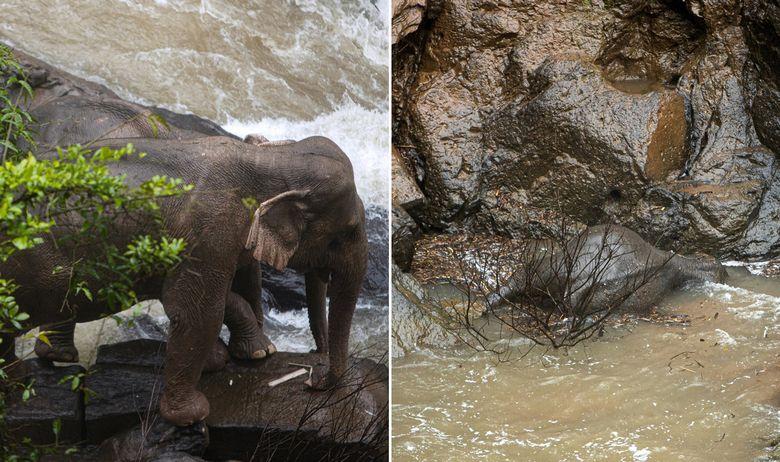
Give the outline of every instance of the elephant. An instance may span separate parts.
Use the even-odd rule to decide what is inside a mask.
[[[526,267],[534,270],[520,270],[497,293],[489,297],[489,303],[498,304],[504,301],[515,302],[522,298],[534,300],[536,304],[549,309],[561,304],[576,307],[590,313],[610,307],[620,311],[636,313],[646,312],[666,294],[688,282],[723,282],[726,277],[725,268],[717,261],[688,257],[661,250],[646,241],[634,231],[618,225],[599,225],[589,227],[577,236],[567,241],[564,249],[539,246],[536,254],[527,259]]]
[[[207,359],[216,344],[223,319],[233,334],[250,342],[257,339],[258,326],[253,308],[243,295],[259,297],[259,280],[252,280],[252,262],[260,261],[279,269],[288,267],[304,273],[311,329],[318,351],[328,354],[329,366],[326,376],[317,378],[317,389],[335,386],[346,372],[351,322],[367,266],[367,242],[364,205],[356,190],[351,162],[334,142],[319,136],[284,145],[255,146],[233,138],[216,136],[178,140],[136,138],[103,140],[94,145],[116,148],[132,143],[146,157],[131,156],[111,165],[112,173],[125,175],[129,184],[137,184],[157,174],[182,179],[194,188],[187,193],[162,200],[160,211],[165,231],[171,237],[185,238],[188,244],[182,262],[164,276],[151,278],[133,288],[141,299],[160,299],[171,323],[164,369],[165,390],[159,404],[162,417],[177,425],[187,425],[205,418],[209,412],[208,400],[195,388]],[[68,291],[68,267],[87,250],[64,247],[53,240],[62,232],[58,224],[53,237],[29,250],[18,252],[0,266],[0,273],[20,285],[16,295],[20,308],[31,315],[27,327],[89,321],[101,316],[104,305]],[[122,246],[150,224],[118,219],[114,236],[117,246]],[[247,197],[260,204],[252,216],[244,204]],[[72,314],[61,311],[64,298],[72,309]],[[326,318],[326,297],[331,299]]]
[[[191,128],[183,128],[178,125],[179,119],[168,120],[172,113],[163,116],[158,109],[154,110],[116,98],[67,95],[52,99],[31,109],[30,114],[34,120],[33,129],[38,152],[53,151],[56,147],[77,144],[88,145],[104,139],[131,138],[189,139],[214,135],[212,130],[201,132],[189,123],[185,125]],[[32,148],[23,140],[18,140],[19,147],[24,151]]]
[[[39,157],[52,156],[56,147],[77,144],[87,145],[109,139],[124,138],[152,138],[178,140],[228,134],[209,122],[194,116],[185,116],[158,109],[152,109],[109,96],[66,95],[49,99],[30,110],[35,122],[31,128],[35,132],[36,151]],[[261,269],[259,262],[254,262],[247,267],[238,270],[232,292],[226,300],[226,322],[231,332],[231,339],[228,350],[232,357],[240,359],[260,359],[276,351],[275,346],[263,331],[263,314],[260,292]],[[79,356],[73,340],[75,325],[73,320],[40,326],[42,330],[49,332],[48,343],[38,340],[35,346],[35,354],[44,359],[61,362],[79,362]],[[206,370],[215,370],[224,366],[225,356],[216,351],[207,364]],[[258,329],[253,327],[243,308],[245,304],[250,304]],[[255,141],[254,145],[273,144],[259,134],[253,140],[262,138],[266,143]],[[18,140],[19,146],[25,150],[33,148],[22,140]]]

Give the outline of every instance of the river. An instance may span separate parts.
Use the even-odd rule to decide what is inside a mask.
[[[464,348],[424,349],[393,360],[393,461],[453,460],[496,461],[514,460],[553,461],[736,461],[767,460],[767,445],[780,434],[780,328],[780,279],[761,278],[730,269],[728,284],[695,284],[668,296],[660,306],[661,312],[687,314],[691,323],[684,325],[635,321],[608,329],[602,338],[586,341],[566,351],[547,351],[537,347],[524,357],[498,363],[493,356]],[[528,351],[521,343],[518,352]]]

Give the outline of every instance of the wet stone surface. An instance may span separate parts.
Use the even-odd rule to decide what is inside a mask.
[[[71,391],[71,383],[67,378],[84,372],[82,366],[54,367],[49,362],[39,359],[24,361],[25,378],[20,381],[26,385],[32,383],[35,393],[27,402],[22,401],[22,390],[16,390],[9,395],[4,423],[11,429],[13,435],[29,437],[34,444],[49,444],[55,441],[52,425],[54,420],[59,419],[61,423],[59,441],[64,442],[77,442],[83,439],[82,423],[84,414],[82,393]]]
[[[203,374],[199,387],[210,400],[211,413],[206,422],[191,427],[177,428],[168,424],[157,415],[157,406],[163,382],[161,374],[166,343],[151,339],[137,339],[99,348],[95,365],[85,374],[84,387],[90,391],[87,401],[82,394],[70,391],[70,383],[58,384],[63,377],[86,372],[79,366],[59,367],[36,360],[26,361],[37,395],[24,405],[18,396],[12,397],[7,419],[36,442],[53,443],[51,423],[56,417],[62,420],[61,442],[75,443],[85,441],[77,459],[62,458],[54,460],[123,461],[203,460],[249,459],[254,454],[257,460],[264,460],[272,454],[291,458],[338,454],[338,460],[382,460],[387,454],[388,375],[386,366],[367,359],[353,359],[340,386],[328,391],[314,391],[304,383],[306,376],[299,377],[270,389],[268,382],[300,367],[289,363],[312,365],[317,378],[327,371],[327,357],[318,354],[278,352],[262,362],[230,362],[224,370]]]

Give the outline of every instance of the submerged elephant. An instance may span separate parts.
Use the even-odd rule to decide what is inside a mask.
[[[367,265],[367,244],[364,207],[355,187],[352,166],[347,156],[329,139],[317,137],[281,146],[254,146],[228,137],[202,137],[185,140],[145,139],[109,140],[98,144],[121,148],[131,141],[147,157],[123,159],[111,168],[115,174],[126,174],[129,182],[136,185],[154,175],[167,175],[195,186],[191,191],[179,197],[164,199],[161,209],[166,231],[171,237],[184,237],[188,243],[183,261],[166,276],[146,281],[134,291],[143,299],[160,298],[171,323],[164,372],[166,387],[159,406],[163,418],[182,426],[205,418],[210,410],[206,397],[195,389],[207,357],[216,344],[223,318],[233,332],[252,341],[259,330],[249,303],[237,293],[245,289],[259,297],[259,281],[251,281],[251,263],[258,260],[279,269],[288,267],[305,273],[311,328],[319,351],[329,351],[330,366],[322,387],[336,383],[346,371],[349,336],[353,314]],[[104,304],[88,300],[83,294],[68,293],[68,271],[53,271],[59,267],[68,268],[72,261],[67,250],[48,240],[31,250],[19,252],[0,267],[1,274],[18,282],[17,302],[31,316],[29,327],[71,322],[71,313],[62,313],[62,299],[67,299],[77,323],[99,318]],[[123,245],[146,224],[120,220],[116,245]],[[261,204],[252,217],[243,201],[249,197]],[[325,319],[326,294],[330,296],[331,306]],[[13,338],[3,337],[5,346]]]
[[[535,270],[519,271],[506,286],[502,287],[496,295],[491,298],[491,302],[498,303],[503,300],[514,301],[523,298],[534,300],[543,306],[550,307],[560,304],[576,307],[590,313],[607,307],[630,312],[645,312],[671,291],[690,281],[722,282],[726,276],[725,268],[718,262],[678,255],[658,249],[631,230],[617,225],[591,226],[579,235],[566,242],[565,249],[540,248],[527,264]]]

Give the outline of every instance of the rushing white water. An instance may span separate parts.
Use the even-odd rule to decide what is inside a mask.
[[[105,84],[126,99],[210,118],[238,135],[254,132],[275,139],[321,135],[330,137],[342,147],[354,164],[359,193],[368,205],[386,206],[389,193],[389,169],[388,24],[389,0],[366,0],[346,2],[335,0],[283,0],[277,1],[207,0],[5,0],[0,18],[0,39],[83,78]]]
[[[335,111],[317,117],[312,120],[296,121],[285,118],[268,118],[253,122],[232,120],[223,127],[228,131],[242,137],[252,133],[259,133],[271,140],[298,139],[316,134],[328,137],[338,144],[350,157],[357,176],[358,192],[367,204],[385,207],[389,185],[386,160],[389,149],[389,142],[387,138],[387,113],[383,111],[368,109],[347,98]]]

